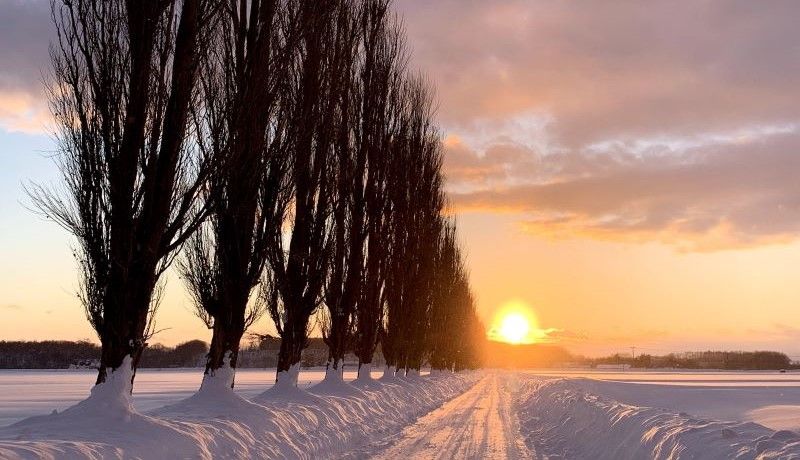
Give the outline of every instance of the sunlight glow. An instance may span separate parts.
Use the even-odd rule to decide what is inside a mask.
[[[533,310],[528,304],[523,301],[517,300],[513,300],[505,302],[502,307],[495,313],[493,322],[488,334],[490,339],[514,344],[533,343],[538,342],[540,338],[544,339],[547,335],[539,329],[538,321]]]
[[[522,314],[516,313],[510,313],[503,318],[499,330],[499,335],[506,341],[510,343],[521,343],[530,331],[530,326],[527,319]]]

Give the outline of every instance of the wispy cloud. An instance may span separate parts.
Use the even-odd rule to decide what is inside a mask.
[[[596,8],[575,2],[504,0],[485,2],[454,0],[397,0],[412,42],[414,63],[438,83],[441,120],[448,132],[446,170],[456,209],[517,213],[522,231],[552,238],[588,238],[630,241],[661,241],[686,250],[715,250],[790,241],[800,234],[800,187],[795,174],[800,156],[800,36],[795,32],[800,2],[778,1],[766,5],[743,1],[713,0],[702,2],[621,2]],[[47,124],[47,112],[41,89],[41,74],[48,69],[47,47],[53,34],[47,0],[13,0],[0,3],[0,128],[40,133]]]
[[[442,120],[450,127],[465,132],[478,119],[502,120],[524,113],[536,113],[552,121],[547,134],[561,144],[574,147],[616,138],[636,138],[657,135],[684,135],[753,124],[776,124],[797,119],[800,111],[794,102],[800,94],[800,42],[794,18],[800,15],[800,3],[782,0],[761,6],[745,1],[714,0],[701,2],[617,2],[611,5],[587,5],[577,2],[502,0],[487,2],[452,0],[398,0],[397,4],[404,13],[414,49],[414,64],[428,72],[439,84]]]
[[[0,3],[0,62],[0,128],[11,131],[35,132],[43,132],[49,116],[42,88],[42,76],[49,71],[48,47],[54,32],[50,19],[50,3],[46,0],[9,0]]]
[[[529,331],[523,342],[528,343],[536,343],[559,344],[565,345],[579,343],[587,340],[588,338],[584,333],[557,328],[545,328],[543,329],[537,328]],[[487,336],[492,340],[505,341],[506,339],[495,326],[488,330]]]
[[[800,168],[800,132],[788,132],[700,145],[678,151],[661,149],[642,154],[623,149],[542,156],[530,151],[525,155],[496,154],[491,149],[482,156],[469,159],[475,165],[468,176],[457,165],[451,169],[456,181],[472,184],[472,190],[453,193],[454,206],[460,211],[511,212],[519,214],[521,228],[529,233],[556,238],[576,237],[634,241],[662,241],[689,250],[715,250],[793,240],[800,232],[800,186],[796,173]],[[452,155],[471,155],[463,152]]]
[[[575,237],[635,241],[662,241],[685,250],[711,250],[744,247],[793,240],[800,232],[800,189],[796,177],[800,147],[800,105],[800,40],[794,19],[800,14],[800,3],[783,1],[762,5],[739,1],[617,3],[596,8],[579,3],[506,0],[486,2],[399,0],[415,48],[414,61],[439,83],[441,118],[448,132],[446,167],[456,209],[517,213],[522,231],[555,238]]]
[[[41,133],[46,132],[47,126],[51,119],[46,103],[42,97],[25,91],[4,91],[0,88],[0,127],[8,131],[14,131],[28,133]]]

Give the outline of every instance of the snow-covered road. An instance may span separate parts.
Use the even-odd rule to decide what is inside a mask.
[[[521,438],[512,399],[518,385],[518,376],[509,373],[492,372],[479,381],[474,387],[418,420],[393,437],[351,453],[350,458],[394,459],[399,458],[430,459],[474,458],[523,459],[533,458]]]
[[[800,458],[800,425],[795,424],[800,406],[798,386],[742,386],[686,386],[605,381],[585,377],[541,375],[531,372],[487,370],[391,378],[353,384],[324,382],[306,392],[295,389],[281,394],[271,390],[247,400],[225,385],[208,389],[165,407],[143,413],[134,409],[127,391],[97,391],[76,406],[0,428],[0,458],[269,458],[430,459],[434,458],[499,459],[557,458],[570,459],[747,459]],[[769,420],[780,418],[789,430],[755,423],[748,417],[754,410]]]

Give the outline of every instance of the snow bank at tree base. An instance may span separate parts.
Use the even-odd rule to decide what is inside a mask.
[[[586,388],[592,383],[584,379],[559,379],[547,380],[531,377],[524,382],[519,395],[518,414],[522,433],[529,447],[543,458],[586,459],[663,459],[686,458],[719,459],[743,459],[800,458],[800,435],[790,431],[774,431],[753,422],[728,422],[697,419],[683,413],[677,413],[662,409],[628,405],[593,393]]]
[[[421,377],[410,381],[382,382],[374,381],[365,387],[357,388],[339,381],[340,391],[331,385],[320,388],[325,395],[315,395],[301,390],[266,392],[252,402],[242,398],[224,384],[228,376],[222,373],[218,382],[206,381],[196,394],[182,401],[146,414],[137,413],[129,404],[106,404],[121,398],[118,393],[95,398],[95,394],[86,400],[61,413],[30,418],[0,430],[0,458],[170,458],[326,458],[373,441],[394,432],[468,389],[477,382],[481,374],[475,372]],[[307,393],[299,403],[296,393]]]

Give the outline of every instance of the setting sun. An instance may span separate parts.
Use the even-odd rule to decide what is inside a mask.
[[[538,321],[533,309],[526,302],[519,300],[512,300],[504,303],[502,307],[495,312],[491,327],[488,332],[488,336],[492,340],[515,344],[532,343],[536,342],[537,338],[541,336]]]
[[[499,330],[499,334],[502,339],[510,343],[521,343],[528,334],[530,330],[530,326],[526,317],[519,313],[510,313],[503,318]]]

